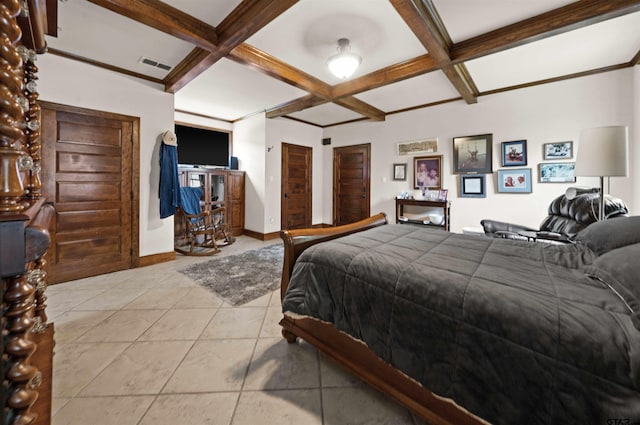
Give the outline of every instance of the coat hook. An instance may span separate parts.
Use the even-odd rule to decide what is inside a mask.
[[[269,147],[267,147],[267,151],[269,152],[275,147],[273,145]]]

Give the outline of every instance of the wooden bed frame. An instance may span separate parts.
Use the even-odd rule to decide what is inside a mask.
[[[300,318],[285,314],[280,323],[283,335],[291,344],[299,337],[310,343],[348,369],[365,382],[390,396],[413,411],[432,425],[447,425],[486,424],[487,422],[472,414],[451,400],[437,396],[417,382],[381,359],[362,342],[340,331],[331,324],[309,317]],[[387,224],[387,217],[383,212],[367,219],[347,225],[328,228],[300,229],[280,232],[284,243],[284,262],[281,287],[281,300],[284,298],[295,261],[305,249],[315,244],[371,228]]]

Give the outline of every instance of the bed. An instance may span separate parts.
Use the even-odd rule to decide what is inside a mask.
[[[570,424],[640,424],[640,264],[640,217],[617,218],[591,225],[577,236],[575,244],[553,245],[457,234],[419,226],[389,224],[383,213],[357,223],[332,228],[283,231],[285,254],[281,292],[283,336],[292,343],[298,336],[312,344],[376,388],[383,391],[434,424]]]

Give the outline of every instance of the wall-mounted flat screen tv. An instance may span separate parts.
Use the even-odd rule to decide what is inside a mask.
[[[230,155],[230,142],[229,133],[225,132],[176,124],[175,127],[175,133],[177,137],[177,143],[178,163],[182,165],[192,165],[218,167],[228,167]]]

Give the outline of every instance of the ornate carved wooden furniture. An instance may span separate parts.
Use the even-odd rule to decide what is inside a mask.
[[[41,198],[40,166],[40,122],[36,76],[38,70],[35,64],[37,54],[47,50],[43,35],[54,22],[48,20],[48,12],[55,17],[56,1],[36,1],[0,0],[0,130],[0,298],[2,314],[0,324],[2,347],[2,366],[0,370],[3,409],[0,418],[1,425],[50,424],[51,390],[51,365],[53,342],[53,324],[49,323],[45,311],[45,282],[46,276],[44,255],[50,243],[48,228],[54,209]]]

